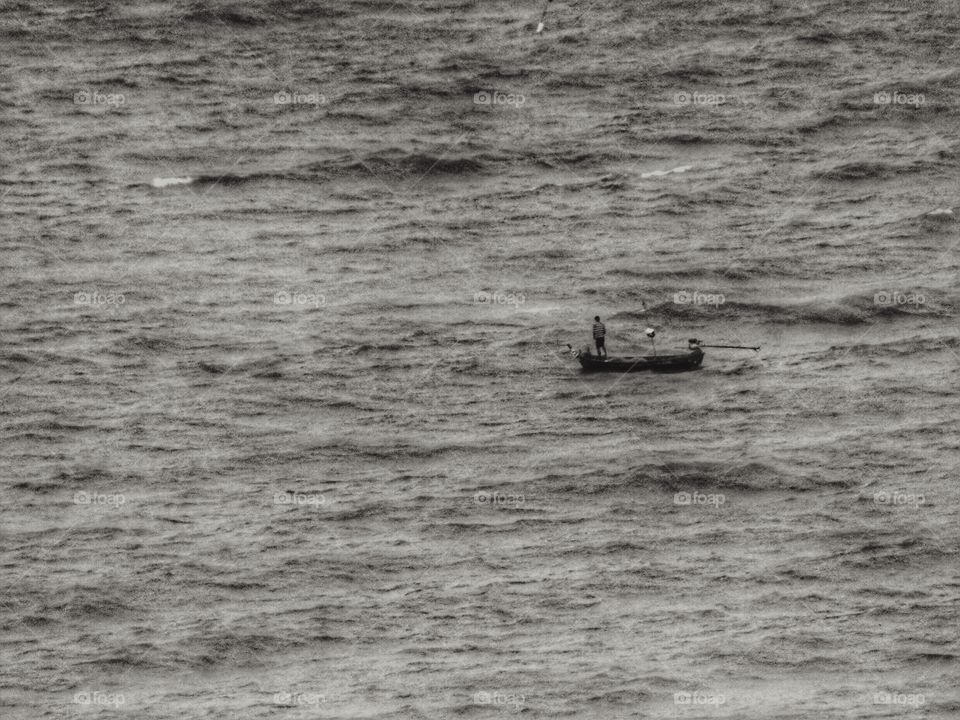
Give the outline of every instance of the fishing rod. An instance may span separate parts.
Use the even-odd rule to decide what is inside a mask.
[[[749,346],[727,345],[703,344],[697,339],[691,338],[688,342],[692,345],[696,345],[700,347],[713,348],[742,349],[747,349],[755,351],[759,350],[761,346]]]

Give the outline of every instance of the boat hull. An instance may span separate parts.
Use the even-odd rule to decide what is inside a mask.
[[[619,373],[648,371],[653,372],[684,372],[698,369],[701,365],[704,355],[702,350],[698,348],[686,353],[633,357],[619,357],[601,358],[595,355],[581,352],[578,358],[584,371],[593,372],[615,372]]]

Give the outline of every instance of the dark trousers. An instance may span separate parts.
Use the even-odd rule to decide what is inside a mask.
[[[597,349],[597,355],[600,356],[601,354],[601,350],[603,351],[603,355],[606,355],[605,342],[605,338],[601,337],[599,338],[595,338],[595,341]]]

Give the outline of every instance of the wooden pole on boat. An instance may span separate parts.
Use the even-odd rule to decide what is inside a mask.
[[[546,0],[537,26],[536,33],[538,34],[542,33],[545,27],[544,21],[550,4],[553,0]]]

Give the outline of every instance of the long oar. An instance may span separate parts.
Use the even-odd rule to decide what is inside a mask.
[[[695,339],[690,339],[688,343],[697,345],[701,347],[714,348],[741,349],[747,349],[755,351],[759,350],[761,346],[747,346],[725,345],[701,344],[699,340]]]

